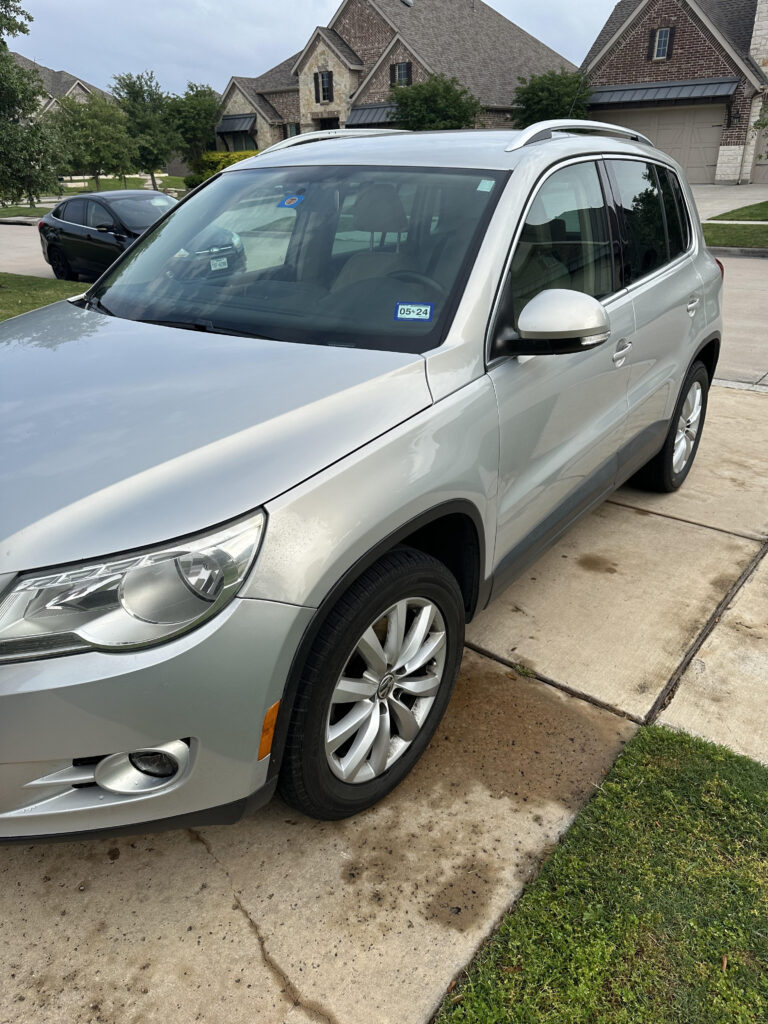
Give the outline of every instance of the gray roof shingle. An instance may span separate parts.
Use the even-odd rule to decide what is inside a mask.
[[[323,27],[318,27],[316,31],[334,48],[335,48],[350,67],[363,68],[364,65],[362,60],[352,48],[335,30]]]
[[[408,6],[400,0],[372,0],[372,4],[393,24],[405,41],[435,72],[458,78],[485,106],[511,106],[519,78],[562,68],[573,71],[575,65],[480,0],[414,0],[413,6]]]
[[[76,82],[80,82],[90,92],[109,97],[109,93],[93,85],[82,78],[63,70],[57,71],[39,64],[16,52],[11,52],[12,57],[17,65],[25,69],[37,72],[47,93],[54,98],[60,98],[68,92]]]
[[[731,44],[737,52],[761,77],[765,77],[751,58],[749,52],[755,17],[757,0],[698,0],[699,5],[712,23]],[[643,0],[619,0],[588,52],[581,67],[585,69],[638,7]]]
[[[254,97],[261,93],[293,90],[299,88],[298,77],[292,74],[292,69],[300,54],[296,53],[271,69],[256,78],[244,77],[235,77],[234,80],[250,97]]]

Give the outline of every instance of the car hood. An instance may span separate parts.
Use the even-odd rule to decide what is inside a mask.
[[[0,575],[143,547],[205,529],[249,511],[308,478],[431,404],[422,356],[306,345],[216,335],[138,323],[102,315],[63,302],[6,322],[0,330]]]

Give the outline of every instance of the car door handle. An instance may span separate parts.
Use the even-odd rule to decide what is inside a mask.
[[[621,339],[618,344],[612,358],[613,363],[618,367],[622,366],[632,347],[632,342],[627,339]]]
[[[689,300],[687,306],[687,311],[689,316],[693,317],[699,304],[699,297],[693,295]]]

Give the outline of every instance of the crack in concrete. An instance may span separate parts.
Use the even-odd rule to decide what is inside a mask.
[[[654,724],[663,710],[667,707],[674,697],[685,672],[721,619],[724,613],[744,586],[757,570],[764,557],[768,554],[768,541],[765,541],[738,578],[718,604],[662,690],[641,724],[650,725]]]
[[[617,717],[639,724],[643,724],[642,718],[609,703],[602,701],[598,698],[532,670],[529,666],[502,657],[478,645],[465,641],[465,648],[513,670],[522,678],[527,678],[535,680],[610,713]]]
[[[651,509],[625,501],[620,500],[615,497],[606,500],[606,504],[610,504],[614,506],[644,513],[669,520],[730,536],[758,543],[764,539],[763,535],[748,534],[719,527],[663,512],[656,509]]]
[[[239,911],[245,918],[249,927],[256,937],[264,963],[280,986],[281,996],[293,1007],[299,1008],[321,1024],[340,1024],[339,1020],[331,1011],[324,1008],[317,1002],[304,998],[287,973],[279,964],[268,950],[265,939],[257,922],[252,916],[234,887],[229,871],[216,854],[208,840],[198,830],[190,828],[189,833],[197,841],[201,843],[225,876],[229,884],[233,899]]]

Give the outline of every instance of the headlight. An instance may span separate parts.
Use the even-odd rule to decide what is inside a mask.
[[[20,576],[0,604],[0,660],[13,660],[89,649],[124,650],[156,644],[188,630],[218,612],[233,598],[256,557],[266,518],[262,511],[214,532],[143,552]]]

